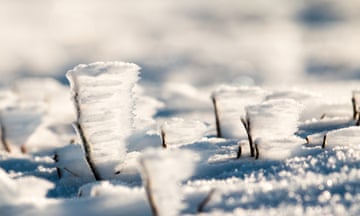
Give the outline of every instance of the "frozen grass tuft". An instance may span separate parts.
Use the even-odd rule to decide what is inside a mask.
[[[185,144],[189,144],[200,140],[204,135],[209,128],[202,122],[194,120],[187,120],[180,118],[172,118],[171,120],[165,121],[161,127],[162,140],[164,148],[171,146],[181,145]]]
[[[299,142],[299,138],[294,137],[296,132],[298,129],[298,122],[299,116],[302,106],[293,99],[274,99],[260,103],[262,104],[247,107],[247,117],[249,120],[251,127],[251,136],[254,141],[255,139],[254,145],[256,158],[261,157],[265,155],[268,156],[273,153],[281,151],[278,156],[280,158],[285,158],[291,155],[290,153],[294,147],[296,147],[304,141]]]
[[[193,163],[196,156],[189,151],[176,149],[160,151],[156,149],[148,149],[140,159],[140,169],[142,176],[143,182],[149,202],[152,208],[153,215],[165,216],[163,215],[171,216],[179,214],[180,210],[184,208],[183,199],[183,194],[180,188],[181,181],[183,181],[191,175],[194,169],[194,165]]]
[[[80,65],[67,72],[67,77],[70,81],[72,93],[77,114],[76,128],[84,146],[86,157],[92,169],[97,180],[112,178],[114,175],[116,165],[123,162],[126,152],[126,139],[132,133],[133,127],[133,112],[134,108],[133,91],[134,86],[138,79],[139,67],[135,64],[120,62],[98,62],[87,65]]]
[[[220,131],[220,137],[227,138],[246,138],[245,128],[240,124],[240,118],[244,118],[246,114],[245,109],[246,106],[257,104],[261,102],[264,98],[266,93],[265,91],[258,87],[241,87],[227,86],[223,85],[213,92],[212,96],[212,100],[216,102],[216,109],[218,116],[218,120],[219,124],[218,131]]]
[[[323,148],[327,148],[331,149],[337,147],[346,147],[358,150],[360,149],[360,135],[359,137],[360,131],[360,127],[354,126],[346,128],[345,128],[332,131],[326,134],[326,141]]]

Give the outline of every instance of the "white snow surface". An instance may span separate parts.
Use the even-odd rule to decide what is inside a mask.
[[[143,85],[140,90],[135,91],[141,102],[135,112],[140,112],[135,128],[124,142],[127,150],[122,163],[116,163],[113,168],[118,172],[111,180],[95,181],[89,170],[84,151],[80,144],[71,144],[70,140],[76,137],[70,126],[69,114],[70,88],[57,84],[53,94],[47,94],[51,101],[56,101],[56,95],[61,95],[56,103],[63,101],[65,111],[55,115],[59,105],[48,106],[46,101],[30,94],[25,98],[36,98],[29,100],[20,99],[11,86],[3,88],[5,104],[3,110],[11,106],[31,105],[39,108],[33,101],[38,99],[43,110],[39,127],[30,134],[27,144],[33,148],[26,155],[16,152],[8,153],[1,148],[0,153],[0,174],[1,192],[0,214],[11,215],[151,215],[151,209],[145,192],[146,179],[152,179],[154,197],[162,214],[185,215],[198,215],[198,207],[211,191],[214,191],[203,208],[200,215],[359,215],[360,154],[357,135],[360,131],[352,118],[351,93],[360,82],[352,82],[303,84],[294,89],[262,87],[263,99],[238,112],[244,113],[246,109],[254,121],[253,130],[254,141],[258,146],[260,154],[258,161],[245,153],[237,160],[238,142],[242,143],[243,148],[248,148],[247,138],[244,133],[241,139],[225,138],[217,138],[210,95],[215,87],[178,89],[174,87],[169,97],[158,96],[154,86]],[[174,116],[182,121],[171,124],[171,139],[175,145],[165,149],[161,149],[160,127],[164,122],[172,123]],[[138,160],[146,162],[150,171],[146,176],[139,164]],[[321,146],[325,133],[328,137],[324,150]],[[26,134],[13,131],[14,135],[24,136]],[[183,134],[191,133],[191,140]],[[238,87],[246,89],[258,89],[253,87]],[[13,115],[15,121],[22,115]],[[56,151],[57,163],[53,158]],[[156,149],[146,150],[150,147],[157,147]],[[68,93],[68,99],[62,97]],[[267,122],[275,122],[272,126]],[[58,170],[62,174],[59,179]],[[202,95],[207,95],[206,101]],[[230,98],[227,105],[231,105]]]
[[[119,163],[123,162],[126,152],[126,145],[125,141],[133,130],[134,106],[133,89],[135,84],[138,80],[139,70],[140,68],[136,65],[131,63],[117,62],[98,62],[86,65],[82,64],[67,72],[67,77],[70,82],[71,89],[75,104],[77,104],[79,111],[77,118],[77,122],[81,125],[86,141],[91,149],[91,157],[94,159],[96,168],[103,179],[112,178],[115,171],[114,167]]]

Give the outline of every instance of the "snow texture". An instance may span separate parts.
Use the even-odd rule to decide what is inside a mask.
[[[245,130],[240,120],[242,118],[246,116],[245,107],[248,106],[257,104],[264,100],[265,96],[265,91],[258,87],[240,87],[222,85],[212,93],[212,98],[216,99],[216,102],[219,115],[220,127],[221,133],[221,137],[226,138],[246,138]]]
[[[176,149],[172,150],[167,150],[149,149],[142,156],[139,161],[144,186],[152,198],[158,212],[158,215],[163,216],[167,215],[170,216],[178,215],[185,206],[183,202],[183,193],[179,187],[180,183],[191,175],[194,169],[194,163],[196,156],[189,151]]]
[[[105,179],[113,177],[114,173],[114,167],[125,159],[126,147],[125,140],[131,133],[133,129],[133,111],[134,107],[133,92],[134,85],[138,81],[139,67],[135,64],[120,62],[97,62],[87,65],[80,65],[67,72],[67,77],[70,82],[72,94],[74,98],[74,102],[78,113],[77,122],[81,125],[86,141],[85,145],[88,145],[91,159],[92,158],[101,177]]]

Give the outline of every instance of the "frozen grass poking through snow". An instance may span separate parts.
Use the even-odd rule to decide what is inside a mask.
[[[326,140],[323,147],[331,149],[337,147],[345,147],[353,149],[360,149],[360,135],[359,137],[360,131],[360,127],[356,126],[352,126],[354,127],[350,127],[336,130],[330,132],[326,134]]]
[[[251,105],[259,103],[264,99],[265,95],[265,91],[258,87],[245,87],[225,86],[225,85],[220,87],[213,92],[211,97],[213,101],[215,112],[217,114],[216,121],[218,133],[218,137],[229,138],[245,138],[246,136],[245,130],[239,119],[245,117],[245,107]]]
[[[185,144],[189,144],[199,140],[203,137],[208,128],[204,123],[199,121],[193,120],[187,120],[180,118],[173,118],[164,122],[161,127],[161,131],[162,137],[163,147],[166,148],[170,146],[176,146]]]
[[[42,108],[37,106],[21,105],[16,106],[7,108],[0,113],[1,123],[1,131],[2,141],[4,145],[8,146],[9,150],[12,151],[26,153],[26,142],[32,134],[39,126],[42,120],[44,112]]]
[[[180,188],[181,181],[189,177],[192,173],[194,169],[193,163],[195,159],[195,155],[189,151],[173,149],[174,150],[165,150],[149,149],[140,159],[140,169],[142,176],[143,182],[150,205],[154,216],[174,216],[179,214],[180,210],[184,208],[183,199],[183,193]]]
[[[134,104],[133,97],[133,88],[138,79],[139,67],[135,64],[120,62],[97,62],[87,65],[80,65],[67,72],[67,77],[70,81],[71,89],[77,114],[76,127],[82,143],[84,147],[87,160],[97,180],[112,178],[115,172],[115,166],[124,160],[126,152],[126,139],[131,134],[133,127]]]
[[[298,129],[298,122],[299,116],[302,106],[293,99],[271,99],[273,100],[266,101],[258,105],[250,106],[246,107],[247,113],[247,117],[251,127],[251,136],[254,141],[255,155],[256,158],[261,157],[268,157],[273,158],[274,156],[279,159],[289,157],[293,149],[298,147],[303,142],[300,138],[296,138],[295,135]]]

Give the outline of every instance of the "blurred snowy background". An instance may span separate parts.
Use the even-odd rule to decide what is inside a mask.
[[[360,1],[319,0],[315,1],[258,0],[248,1],[209,1],[205,0],[193,1],[168,1],[156,0],[152,1],[108,0],[104,1],[84,0],[73,1],[69,0],[0,0],[0,71],[2,84],[20,77],[35,76],[51,76],[65,82],[64,73],[79,63],[115,60],[134,62],[142,67],[142,82],[156,83],[177,82],[185,82],[198,86],[204,86],[216,83],[290,83],[313,79],[327,80],[332,79],[360,79]]]

